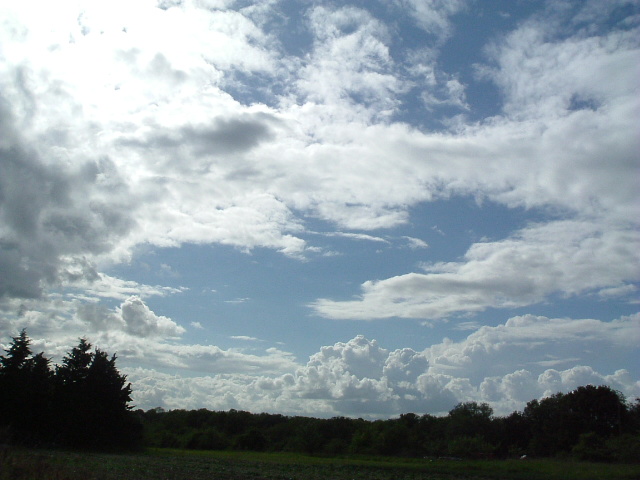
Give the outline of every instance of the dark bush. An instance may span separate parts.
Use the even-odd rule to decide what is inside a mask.
[[[612,461],[613,453],[607,444],[604,438],[594,432],[590,432],[580,435],[578,443],[572,448],[573,455],[580,460],[602,462]]]

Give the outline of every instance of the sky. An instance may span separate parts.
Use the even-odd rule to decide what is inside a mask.
[[[117,365],[132,383],[135,408],[238,410],[324,417],[390,418],[406,412],[443,415],[460,402],[488,402],[499,416],[523,409],[528,401],[589,384],[612,386],[631,400],[640,396],[640,6],[638,0],[371,0],[367,1],[245,0],[25,1],[0,4],[0,348],[26,327],[34,352],[44,351],[56,364],[80,337],[118,357]]]

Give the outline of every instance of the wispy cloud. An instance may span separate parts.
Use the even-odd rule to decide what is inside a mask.
[[[427,242],[418,238],[404,236],[403,239],[407,240],[408,247],[415,250],[416,249],[422,249],[429,248],[429,246]]]
[[[225,300],[224,303],[233,304],[242,304],[247,302],[250,301],[250,298],[246,297],[242,298],[238,298],[230,300]]]
[[[230,338],[235,340],[248,341],[260,341],[258,338],[249,336],[231,336]]]

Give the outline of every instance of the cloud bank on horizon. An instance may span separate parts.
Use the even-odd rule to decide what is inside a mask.
[[[528,400],[589,383],[607,383],[632,398],[640,395],[638,286],[640,279],[640,1],[628,0],[501,2],[389,0],[349,2],[198,0],[43,2],[35,0],[0,6],[0,327],[3,345],[24,326],[38,348],[57,357],[82,336],[117,356],[133,384],[136,404],[141,407],[240,409],[316,415],[389,416],[405,412],[444,413],[462,400],[487,401],[501,414],[520,408]]]

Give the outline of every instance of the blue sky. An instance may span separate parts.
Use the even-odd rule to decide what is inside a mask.
[[[639,130],[640,3],[636,1],[453,1],[383,0],[370,2],[180,0],[135,2],[28,2],[0,7],[0,293],[0,341],[4,347],[22,327],[55,362],[82,336],[119,357],[119,365],[132,382],[138,407],[237,409],[306,415],[388,417],[407,412],[442,414],[461,401],[488,401],[499,415],[523,408],[526,401],[589,383],[611,385],[632,399],[640,395],[638,287],[640,268]]]

